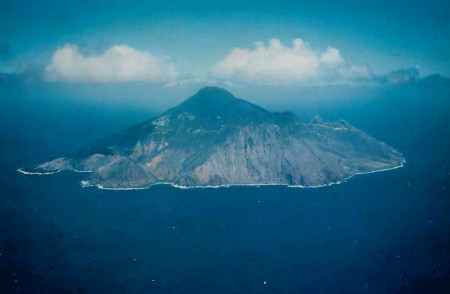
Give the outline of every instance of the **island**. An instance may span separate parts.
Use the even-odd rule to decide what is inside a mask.
[[[401,153],[386,144],[375,139],[344,121],[326,122],[317,117],[308,122],[304,122],[291,112],[270,112],[254,104],[235,97],[225,89],[214,87],[205,87],[179,105],[168,110],[161,115],[99,140],[67,156],[27,168],[18,169],[20,173],[43,175],[68,170],[89,173],[81,185],[109,189],[142,189],[158,184],[168,184],[182,188],[217,187],[239,185],[285,185],[293,187],[320,187],[342,182],[354,175],[388,170],[401,167],[405,161]]]

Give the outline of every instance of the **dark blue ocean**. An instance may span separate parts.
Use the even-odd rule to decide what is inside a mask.
[[[347,293],[450,293],[450,88],[422,85],[333,89],[294,93],[280,104],[263,99],[261,105],[272,110],[287,108],[306,120],[317,114],[328,120],[343,119],[401,151],[408,162],[401,169],[353,177],[346,183],[318,189],[300,189],[281,187],[238,187],[211,189],[180,190],[169,186],[158,186],[138,191],[107,191],[79,186],[84,174],[66,172],[49,176],[27,176],[16,172],[17,168],[45,161],[68,153],[93,140],[158,114],[162,109],[141,99],[125,103],[76,99],[84,94],[68,89],[51,90],[39,85],[0,88],[0,280],[0,293]]]

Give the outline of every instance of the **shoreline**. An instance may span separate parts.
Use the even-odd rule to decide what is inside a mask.
[[[141,190],[145,190],[158,185],[169,185],[175,188],[182,189],[207,189],[228,188],[232,187],[273,186],[284,186],[288,188],[299,188],[303,189],[328,187],[329,186],[341,184],[346,182],[354,176],[375,173],[387,171],[397,169],[403,167],[406,162],[407,161],[403,158],[400,165],[388,168],[372,171],[356,173],[342,180],[321,185],[310,186],[296,185],[292,185],[276,183],[260,184],[235,184],[219,185],[197,186],[183,186],[168,182],[161,182],[155,183],[145,187],[126,187],[120,188],[104,187],[103,185],[91,184],[86,180],[81,181],[80,183],[83,188],[95,187],[102,190],[119,191]],[[20,168],[16,170],[25,175],[39,175],[39,176],[56,174],[65,170],[61,170],[49,172],[29,172]],[[80,173],[91,173],[94,171],[83,171],[71,169],[66,170]]]
[[[19,172],[25,175],[41,175],[39,176],[46,175],[56,174],[62,171],[60,171],[60,170],[52,172],[29,172],[22,170],[24,169],[19,168],[18,170],[17,168],[17,172]]]
[[[168,182],[161,182],[155,183],[145,187],[126,187],[120,188],[104,187],[103,185],[91,184],[86,180],[81,181],[80,183],[83,188],[95,187],[102,190],[119,191],[142,190],[150,189],[151,187],[161,185],[168,185],[180,189],[209,189],[228,188],[233,187],[272,186],[283,186],[289,188],[299,188],[301,189],[318,188],[326,187],[334,185],[338,185],[346,182],[354,176],[375,173],[393,170],[404,167],[406,161],[403,157],[401,164],[400,165],[388,168],[372,171],[356,173],[342,180],[321,185],[309,186],[295,185],[281,184],[277,183],[259,184],[236,184],[220,185],[198,186],[183,186],[175,184]]]
[[[20,168],[16,170],[16,171],[21,173],[25,175],[48,175],[55,174],[59,173],[63,171],[71,171],[79,173],[91,173],[94,171],[84,171],[72,169],[60,170],[49,172],[29,172],[24,170]]]

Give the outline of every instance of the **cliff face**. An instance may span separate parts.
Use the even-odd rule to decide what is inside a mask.
[[[376,140],[344,121],[332,122],[323,122],[319,120],[303,124],[292,112],[273,113],[248,102],[235,97],[225,90],[217,88],[204,88],[181,104],[157,117],[105,138],[101,139],[65,158],[61,158],[21,171],[31,173],[49,173],[64,170],[92,171],[87,180],[88,184],[109,188],[139,188],[162,182],[182,186],[207,186],[249,184],[276,184],[310,186],[323,185],[343,180],[355,174],[383,170],[400,166],[403,161],[401,154],[385,144]]]

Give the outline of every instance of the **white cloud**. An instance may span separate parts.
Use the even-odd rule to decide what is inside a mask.
[[[330,46],[328,46],[326,51],[325,52],[321,54],[320,59],[321,62],[330,68],[335,68],[340,67],[345,64],[345,60],[341,57],[340,52],[339,50]]]
[[[216,83],[216,81],[214,80],[203,78],[187,78],[183,79],[180,79],[171,81],[166,84],[165,87],[171,87],[182,86],[192,84],[201,84],[212,85]]]
[[[255,50],[237,48],[233,49],[230,54],[221,60],[213,69],[213,74],[218,77],[223,78],[235,77],[240,78],[248,78],[254,80],[258,80],[269,81],[274,80],[278,81],[298,79],[306,79],[317,75],[320,61],[316,54],[310,48],[308,44],[299,39],[294,39],[292,48],[284,47],[278,39],[272,39],[266,48],[262,42],[255,42]]]
[[[365,66],[349,66],[341,55],[339,50],[330,46],[321,54],[317,51],[312,49],[310,45],[301,39],[294,39],[292,43],[292,47],[283,46],[278,39],[271,39],[267,47],[261,42],[255,42],[255,49],[251,49],[235,48],[212,68],[213,75],[219,78],[226,79],[234,79],[255,81],[263,83],[276,84],[280,84],[296,82],[314,82],[319,83],[330,82],[344,82],[349,80],[370,78],[370,70]]]
[[[144,51],[140,51],[125,45],[115,45],[106,50],[103,54],[94,56],[84,56],[76,45],[67,44],[62,48],[58,49],[53,55],[51,64],[45,68],[45,76],[47,80],[52,81],[67,80],[72,81],[102,83],[139,81],[146,81],[167,82],[175,79],[178,75],[178,73],[168,57],[155,57],[150,52]]]

